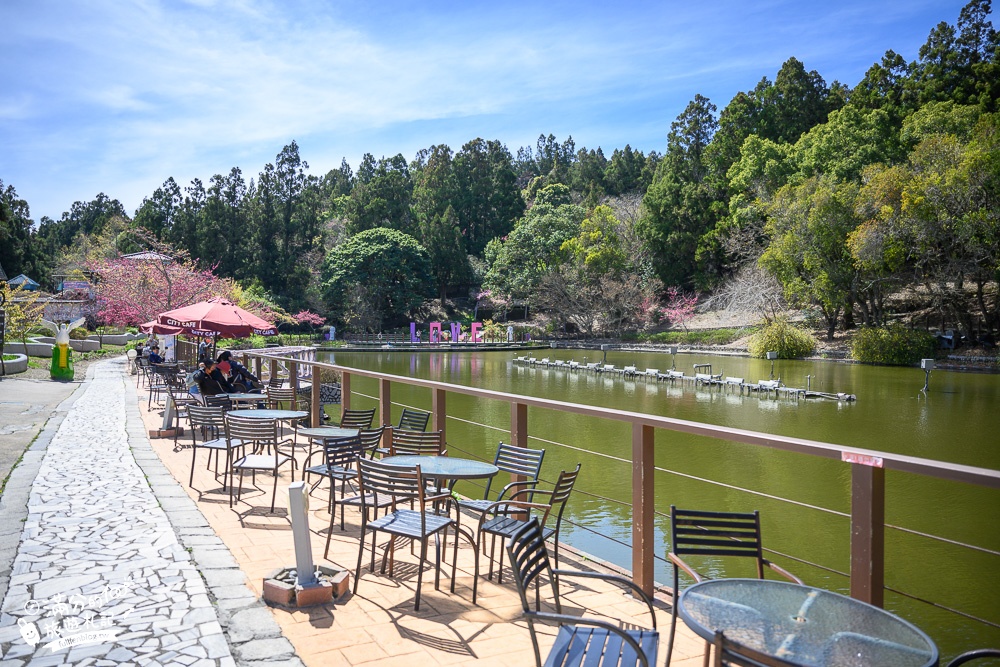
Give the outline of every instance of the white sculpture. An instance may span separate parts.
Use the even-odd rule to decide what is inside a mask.
[[[70,337],[68,332],[85,324],[86,318],[80,318],[67,324],[59,324],[46,320],[41,320],[41,324],[52,332],[55,336],[55,343],[50,370],[50,374],[53,379],[73,379],[72,354],[69,345]]]

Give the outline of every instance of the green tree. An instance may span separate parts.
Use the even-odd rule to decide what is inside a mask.
[[[455,177],[456,193],[451,203],[455,211],[460,229],[465,241],[466,251],[472,255],[481,256],[489,240],[507,235],[513,228],[515,223],[524,213],[525,207],[510,153],[503,144],[496,140],[486,141],[477,138],[465,144],[454,159],[453,166]]]
[[[577,235],[586,212],[582,207],[570,203],[570,191],[567,185],[555,184],[544,187],[539,193],[535,203],[517,223],[506,239],[495,239],[486,246],[485,257],[489,268],[484,279],[484,288],[507,298],[530,300],[531,295],[543,276],[551,269],[562,263],[564,255],[561,251],[562,244]]]
[[[431,266],[426,250],[411,236],[393,229],[377,228],[358,233],[328,253],[323,270],[323,293],[332,316],[343,323],[349,296],[362,294],[380,328],[387,324],[398,324],[428,296],[428,288],[432,285]]]
[[[723,208],[717,192],[708,180],[709,168],[705,154],[717,126],[714,114],[716,107],[705,97],[698,95],[672,124],[666,153],[644,198],[644,206],[647,213],[642,221],[641,230],[651,249],[658,275],[665,284],[693,285],[698,279],[695,255],[700,238],[713,227]]]
[[[47,274],[46,262],[40,244],[33,230],[33,222],[27,202],[19,198],[13,185],[8,185],[5,190],[2,179],[0,182],[0,263],[8,277],[12,278],[23,273],[39,281]]]
[[[395,229],[409,233],[416,233],[411,207],[413,190],[413,185],[408,166],[401,154],[389,159],[382,158],[376,165],[370,155],[366,155],[359,170],[358,181],[350,195],[345,212],[348,232],[352,234],[380,227]]]
[[[787,300],[803,305],[816,304],[821,310],[826,322],[828,339],[832,340],[840,315],[850,308],[851,289],[855,278],[855,272],[847,246],[847,237],[859,224],[854,210],[858,187],[850,182],[839,182],[828,176],[813,176],[799,185],[787,185],[780,190],[769,207],[770,216],[765,229],[771,241],[759,263],[782,282]]]
[[[972,0],[961,10],[956,27],[942,21],[932,29],[925,44],[919,49],[919,58],[910,81],[910,87],[921,106],[930,101],[951,101],[961,104],[978,104],[986,110],[996,109],[1000,86],[997,80],[1000,36],[988,20],[991,10],[991,0]]]

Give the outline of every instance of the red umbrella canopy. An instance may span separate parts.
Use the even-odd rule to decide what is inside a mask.
[[[185,333],[186,330],[180,327],[161,324],[155,320],[138,325],[141,333],[163,335],[176,335],[181,333]]]
[[[205,332],[214,332],[223,337],[238,338],[247,337],[254,334],[268,336],[277,334],[276,328],[270,323],[225,299],[216,298],[162,313],[156,318],[159,323],[191,330],[196,330],[199,334]]]

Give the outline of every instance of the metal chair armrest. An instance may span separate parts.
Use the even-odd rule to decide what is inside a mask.
[[[313,457],[318,456],[325,456],[325,452],[321,451],[317,451],[308,455],[303,465],[303,469],[309,468],[310,466],[309,462]]]
[[[498,495],[497,500],[502,500],[507,493],[512,489],[519,487],[525,487],[525,491],[529,490],[538,484],[537,480],[533,481],[530,480],[526,481],[517,481],[511,482],[504,486]]]
[[[546,495],[550,497],[554,494],[554,490],[545,490],[533,488],[526,488],[511,495],[511,500],[523,495],[533,499],[535,494]]]
[[[674,565],[675,567],[679,567],[683,570],[697,582],[701,582],[704,578],[700,575],[676,554],[668,552],[667,556]],[[675,596],[678,594],[675,590]]]
[[[765,559],[763,563],[769,567],[773,571],[791,581],[800,585],[804,585],[804,582],[798,577],[794,575],[777,565]]]
[[[537,611],[524,611],[524,617],[532,620],[559,625],[585,625],[602,628],[618,636],[633,649],[644,667],[649,667],[649,660],[637,641],[623,630],[612,623],[598,619]]]
[[[575,570],[553,569],[553,574],[561,579],[563,576],[599,579],[622,584],[638,594],[647,605],[652,621],[652,629],[656,630],[656,620],[651,598],[647,595],[644,590],[632,581],[619,575],[608,573],[591,572]]]
[[[504,513],[510,513],[510,508],[514,508],[520,510],[527,510],[534,509],[547,511],[551,509],[551,505],[544,503],[536,503],[524,501],[507,500],[499,501],[493,503],[482,512],[482,520],[484,520],[488,514],[497,513]]]

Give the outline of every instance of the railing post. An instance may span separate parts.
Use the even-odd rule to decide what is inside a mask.
[[[524,448],[528,446],[527,411],[527,405],[522,403],[511,402],[511,444],[520,447]]]
[[[288,362],[290,388],[291,387],[293,391],[292,405],[288,408],[295,411],[297,403],[299,383],[298,372],[298,363],[295,361]]]
[[[351,403],[351,375],[347,372],[342,372],[341,387],[341,401],[342,409],[341,418],[343,415],[343,411],[350,409]]]
[[[434,389],[432,393],[432,407],[433,429],[441,431],[443,442],[447,443],[446,434],[446,391],[442,389]]]
[[[383,433],[382,446],[388,449],[391,445],[392,432],[391,421],[391,384],[389,380],[383,378],[379,380],[380,385],[379,398],[379,407],[381,424],[387,427]]]
[[[322,414],[322,409],[320,392],[321,382],[321,368],[314,364],[311,368],[310,421],[310,425],[315,428],[323,425]]]
[[[655,546],[654,523],[654,430],[652,426],[636,423],[632,424],[632,496],[633,512],[632,535],[632,570],[634,583],[650,596],[653,594],[654,578],[654,552]]]
[[[277,359],[271,357],[269,360],[269,380],[275,379],[278,375],[278,364]]]
[[[256,356],[253,361],[254,361],[255,374],[258,379],[262,379],[262,357]]]
[[[853,463],[852,468],[851,536],[850,596],[878,607],[884,606],[884,548],[885,472],[883,468],[861,463]]]

